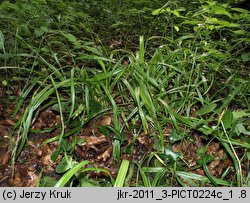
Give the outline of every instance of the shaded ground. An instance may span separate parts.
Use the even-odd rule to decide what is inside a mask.
[[[42,145],[43,142],[60,134],[60,128],[55,128],[60,123],[60,116],[50,108],[41,111],[32,125],[32,131],[29,135],[28,141],[24,149],[14,164],[11,164],[11,155],[15,145],[16,133],[13,129],[20,115],[12,119],[12,112],[15,105],[5,104],[2,99],[0,106],[0,186],[36,186],[39,180],[39,185],[43,179],[49,177],[56,181],[60,178],[62,174],[57,174],[55,170],[62,157],[53,163],[51,156],[58,146],[57,142],[52,142]],[[91,120],[87,125],[82,127],[79,133],[65,138],[65,141],[75,148],[70,152],[76,161],[88,160],[95,164],[94,166],[108,170],[113,177],[116,177],[119,169],[119,165],[115,163],[112,155],[113,145],[113,136],[111,132],[107,137],[100,131],[100,126],[113,126],[113,117],[107,114]],[[171,144],[173,152],[180,153],[186,169],[190,172],[202,175],[205,175],[204,169],[200,166],[203,155],[201,149],[208,148],[206,155],[210,155],[213,159],[207,165],[212,176],[219,178],[225,174],[227,180],[235,180],[233,163],[220,144],[215,140],[208,143],[200,135],[195,132],[190,132],[190,137],[186,138],[179,142],[171,143],[169,137],[172,131],[172,126],[167,126],[164,133],[165,137],[165,142]],[[129,131],[126,132],[127,140],[122,148],[129,152],[121,154],[121,159],[128,159],[132,162],[137,163],[146,159],[149,154],[154,151],[153,147],[154,141],[150,133],[145,135],[138,135],[135,139]],[[103,172],[90,172],[89,175],[92,179],[105,178],[109,176]],[[243,175],[247,177],[247,163],[242,164]],[[54,127],[54,131],[42,133],[40,131]],[[244,151],[238,148],[238,156],[241,157]],[[70,131],[67,127],[66,132]],[[231,172],[226,173],[230,169]]]

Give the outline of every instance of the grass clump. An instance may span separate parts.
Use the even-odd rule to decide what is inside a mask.
[[[20,1],[15,4],[3,2],[0,7],[2,23],[0,42],[2,65],[0,70],[3,74],[5,88],[11,88],[11,84],[19,82],[22,93],[19,98],[14,113],[15,117],[22,108],[23,112],[15,126],[17,134],[11,160],[15,163],[26,145],[31,133],[43,134],[57,132],[55,136],[43,141],[42,146],[56,141],[57,146],[50,159],[57,164],[56,173],[64,174],[55,186],[71,185],[94,186],[249,186],[249,140],[250,130],[249,119],[250,115],[249,108],[249,11],[213,1],[205,2],[195,1],[183,7],[179,1],[170,1],[164,5],[152,1],[127,1],[123,4],[114,4],[104,1],[101,8],[92,7],[96,2],[85,3],[62,1],[58,2],[41,0],[36,2]],[[86,146],[86,138],[82,130],[87,127],[92,121],[111,114],[110,124],[97,126],[106,141],[111,147],[112,164],[117,167],[121,166],[117,177],[108,170],[95,163],[98,159],[80,161],[77,157],[77,146]],[[35,131],[32,127],[41,111],[50,108],[60,116],[60,122],[48,129]],[[128,42],[128,48],[137,39],[137,50],[131,49],[108,47],[106,42],[102,43],[103,38],[127,40],[138,17],[141,37],[132,32],[133,37]],[[106,180],[95,180],[89,174],[94,171],[106,175]],[[141,29],[144,25],[149,26],[152,22],[154,30]],[[218,167],[218,161],[229,163],[222,168]],[[99,34],[94,25],[102,26]],[[131,2],[136,7],[128,8]],[[97,14],[90,13],[97,8]],[[87,13],[81,12],[84,6]],[[97,20],[105,19],[102,24]],[[145,3],[145,7],[141,8],[141,3]],[[77,139],[80,134],[84,139]],[[116,31],[112,36],[110,30]],[[123,7],[128,13],[122,12]],[[97,144],[91,145],[95,149]]]

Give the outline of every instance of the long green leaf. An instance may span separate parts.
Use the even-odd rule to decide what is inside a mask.
[[[129,161],[124,159],[125,160],[123,160],[118,173],[114,186],[115,187],[123,187],[124,183],[128,170],[130,162]]]
[[[74,166],[73,168],[66,172],[54,186],[55,187],[61,187],[65,186],[66,183],[71,179],[73,175],[80,170],[81,170],[81,168],[91,162],[88,161],[84,161]]]

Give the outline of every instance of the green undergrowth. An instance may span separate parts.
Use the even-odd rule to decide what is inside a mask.
[[[17,135],[12,157],[13,163],[21,153],[28,139],[33,118],[41,111],[49,107],[58,112],[61,118],[61,123],[55,127],[61,129],[61,134],[46,141],[43,144],[58,140],[58,148],[50,158],[55,161],[63,157],[56,172],[64,174],[55,186],[71,185],[72,177],[78,178],[80,186],[117,186],[204,186],[208,184],[215,186],[249,186],[249,171],[247,176],[242,173],[242,163],[248,163],[249,170],[250,126],[250,107],[249,103],[250,93],[249,67],[250,55],[249,48],[250,34],[249,30],[250,18],[249,11],[231,7],[227,4],[214,1],[188,1],[185,5],[177,0],[154,4],[150,1],[129,1],[113,3],[95,1],[100,7],[90,3],[39,0],[40,1],[17,1],[16,5],[4,1],[0,7],[0,52],[2,86],[8,91],[9,97],[6,102],[13,101],[17,103],[13,115],[17,115],[21,108],[25,107],[24,113],[15,125]],[[78,163],[73,155],[74,149],[65,147],[65,138],[77,135],[90,120],[108,114],[112,114],[113,125],[101,130],[105,135],[114,134],[113,149],[112,155],[117,166],[121,166],[116,180],[106,170],[96,167],[89,167],[88,160]],[[232,161],[232,168],[228,168],[221,177],[213,177],[206,166],[213,158],[206,156],[206,148],[200,150],[204,157],[198,167],[204,169],[205,175],[199,175],[191,172],[182,154],[173,151],[172,146],[186,139],[192,139],[191,132],[196,132],[208,145],[212,140],[219,142]],[[144,157],[140,162],[121,160],[123,154],[132,154],[125,146],[128,130],[135,138],[142,134],[149,134],[154,141],[153,151]],[[103,40],[121,38],[131,43],[127,47],[135,46],[136,50],[122,48],[113,50],[106,46]],[[94,170],[108,173],[105,185],[82,175]],[[18,84],[22,89],[22,96],[16,96],[11,92],[13,84]],[[170,142],[166,142],[165,130],[171,126]],[[233,171],[235,175],[233,180],[226,179],[226,175]],[[86,12],[82,12],[81,7],[86,7]],[[153,29],[143,29],[144,25]],[[242,148],[241,155],[236,153]],[[134,7],[128,8],[131,2]],[[105,19],[102,24],[99,19]],[[66,127],[71,130],[66,132]],[[120,117],[124,122],[120,123]],[[141,31],[136,33],[137,28]],[[100,28],[96,29],[97,24]]]

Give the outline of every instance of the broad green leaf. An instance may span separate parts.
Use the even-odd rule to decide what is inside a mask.
[[[197,11],[192,17],[194,17],[204,14],[202,13],[210,12],[209,9],[210,8],[205,8],[207,7],[203,8],[202,9]]]
[[[177,176],[179,176],[185,180],[192,179],[199,181],[202,181],[209,182],[208,178],[207,177],[196,174],[189,172],[179,171],[177,171],[175,172]],[[232,182],[223,181],[225,180],[217,179],[215,177],[216,182],[221,185],[228,186],[232,186],[231,183]]]
[[[65,185],[72,177],[76,173],[80,170],[81,170],[81,168],[89,163],[89,161],[84,161],[74,166],[73,168],[66,172],[54,186],[55,187],[61,187],[65,186]]]
[[[96,73],[94,77],[90,78],[87,78],[86,81],[89,82],[99,82],[103,80],[108,79],[124,71],[122,67],[120,68],[116,68],[118,69],[108,72],[104,72]]]
[[[44,176],[40,181],[38,185],[36,186],[39,187],[53,187],[56,183],[57,182],[56,178],[48,176]]]
[[[173,14],[177,17],[180,17],[179,11],[177,10],[173,10]]]
[[[56,171],[58,173],[62,173],[66,171],[71,168],[72,168],[72,157],[70,156],[65,156],[65,158],[64,156],[58,165],[57,164]]]
[[[237,11],[241,13],[249,14],[248,13],[250,12],[248,10],[241,8],[231,8],[232,10]]]
[[[247,113],[243,110],[239,110],[241,111],[235,111],[231,112],[233,113],[233,118],[236,120],[243,117],[250,117],[250,113]]]
[[[128,170],[130,162],[129,161],[124,159],[125,160],[123,160],[118,173],[114,186],[115,187],[123,187],[124,183]]]
[[[186,20],[181,23],[184,24],[196,25],[200,24],[200,21],[196,20]]]
[[[90,178],[88,178],[90,177],[86,175],[79,180],[81,188],[82,187],[101,187],[100,183],[97,181]]]
[[[63,112],[68,112],[69,106],[69,102],[61,102],[61,107]],[[59,112],[60,111],[59,108],[59,104],[57,103],[53,105],[52,108],[53,110]]]
[[[206,180],[208,179],[205,177],[194,173],[182,171],[176,171],[176,175],[182,177],[184,180],[191,179],[202,181],[205,179]]]
[[[214,6],[212,10],[212,12],[213,12],[218,15],[225,15],[229,17],[230,18],[232,18],[232,16],[225,8],[218,6]]]
[[[72,145],[71,144],[71,143],[63,139],[62,142],[61,149],[66,152],[71,150]]]
[[[217,105],[214,103],[210,103],[210,104],[203,106],[197,113],[197,115],[201,116],[209,113],[213,111],[215,110],[213,109],[215,109]]]
[[[152,15],[158,15],[164,13],[166,10],[162,8],[161,8],[154,10],[152,13]]]
[[[233,113],[229,110],[227,110],[222,119],[225,129],[227,129],[232,128],[235,123],[235,121],[233,117]]]
[[[96,55],[101,56],[102,54],[97,48],[89,46],[85,45],[87,46],[84,46],[84,47],[86,50],[91,52]]]
[[[69,42],[74,43],[78,40],[77,39],[73,34],[61,32],[63,36],[67,38]]]
[[[223,21],[221,20],[219,21],[220,20],[216,21],[217,24],[223,26],[231,28],[237,28],[241,26],[239,23],[234,23],[227,21]],[[223,28],[221,27],[220,27],[218,28]]]
[[[235,33],[233,34],[240,35],[246,35],[247,34],[245,30],[236,30],[231,32]]]
[[[211,127],[207,125],[203,125],[196,130],[198,130],[206,135],[208,135],[212,134],[215,130],[216,128],[213,126]]]

